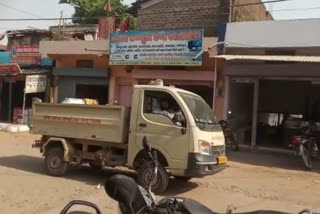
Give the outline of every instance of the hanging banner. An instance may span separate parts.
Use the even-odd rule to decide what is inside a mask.
[[[107,17],[103,18],[100,18],[99,21],[98,38],[100,40],[107,40],[109,38],[109,34],[112,32],[115,32],[116,25],[115,20],[116,22],[115,17]]]
[[[110,65],[157,65],[180,66],[200,66],[202,63],[202,56],[201,56],[204,31],[197,29],[193,29],[191,30],[172,30],[150,31],[133,32],[113,33],[110,34]]]
[[[28,75],[27,77],[26,75],[25,93],[32,93],[45,92],[46,90],[47,76],[45,75]]]
[[[41,61],[41,56],[39,52],[39,46],[37,45],[28,45],[24,46],[17,46],[12,48],[11,53],[11,62],[13,63],[17,63],[21,65],[40,65]]]

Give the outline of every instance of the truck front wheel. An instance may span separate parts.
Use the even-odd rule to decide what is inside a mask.
[[[169,179],[168,173],[166,171],[164,167],[159,164],[157,178],[154,178],[153,182],[152,180],[152,191],[157,194],[159,194],[163,193],[166,189],[168,185]],[[137,180],[140,186],[141,185],[143,187],[147,187],[151,176],[152,176],[154,172],[152,171],[154,170],[151,163],[150,162],[146,162],[139,168],[138,172],[138,176]]]
[[[64,161],[63,156],[63,149],[59,147],[51,147],[53,148],[49,148],[46,152],[45,161],[45,168],[48,174],[54,176],[64,176],[66,172],[68,167],[68,163]]]

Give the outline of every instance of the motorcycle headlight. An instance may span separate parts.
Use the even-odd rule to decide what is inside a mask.
[[[209,142],[205,141],[199,140],[199,148],[200,154],[207,155],[212,155],[212,153],[211,144]]]

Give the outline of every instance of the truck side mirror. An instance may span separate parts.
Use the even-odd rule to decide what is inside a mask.
[[[181,130],[181,134],[184,135],[186,134],[187,130],[186,128],[182,128]]]
[[[178,126],[185,126],[185,118],[183,114],[176,114],[173,120],[174,120],[175,124],[181,124]]]

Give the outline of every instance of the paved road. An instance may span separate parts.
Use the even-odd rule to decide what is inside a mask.
[[[229,154],[229,167],[221,173],[201,179],[194,179],[187,183],[180,183],[172,179],[168,190],[165,195],[183,195],[200,201],[215,211],[224,212],[229,205],[236,207],[238,212],[259,209],[275,209],[295,213],[304,208],[311,208],[320,212],[320,165],[316,162],[316,169],[312,172],[303,171],[301,159],[286,155],[259,153],[240,152]],[[103,188],[97,189],[97,184],[102,184],[109,175],[120,172],[134,176],[134,173],[117,169],[115,170],[106,169],[101,172],[92,171],[89,167],[73,167],[65,178],[57,178],[46,175],[43,168],[43,159],[37,149],[32,149],[31,145],[37,137],[26,133],[20,134],[11,134],[0,132],[0,201],[1,213],[12,214],[27,213],[38,214],[47,213],[51,214],[58,213],[67,202],[73,199],[89,200],[98,204],[105,213],[117,213],[117,204],[105,195]]]

